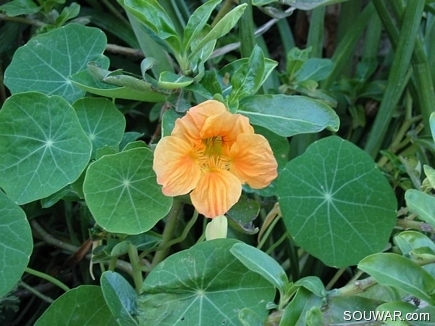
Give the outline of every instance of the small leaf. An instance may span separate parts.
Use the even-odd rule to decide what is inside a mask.
[[[139,148],[148,148],[148,145],[143,141],[139,140],[137,141],[131,142],[126,145],[122,150],[123,151],[132,150],[130,149]]]
[[[206,2],[202,5],[196,9],[190,17],[184,30],[183,44],[184,50],[187,53],[191,44],[198,36],[203,30],[212,12],[215,8],[222,0],[211,0]]]
[[[34,37],[24,46],[20,47],[15,53],[11,63],[7,68],[4,75],[4,83],[10,90],[12,94],[29,91],[39,91],[48,95],[60,95],[68,101],[73,102],[84,95],[84,91],[77,88],[70,82],[69,77],[78,72],[86,69],[87,62],[96,61],[107,67],[109,63],[107,57],[102,55],[107,43],[105,35],[100,29],[73,24],[68,25]]]
[[[82,285],[65,293],[47,308],[41,317],[36,321],[35,326],[81,326],[88,325],[117,326],[118,324],[112,315],[105,301],[100,287],[91,285]]]
[[[33,247],[32,235],[29,223],[23,210],[13,202],[0,190],[0,235],[0,261],[2,261],[2,267],[0,270],[0,298],[7,294],[19,280],[24,271],[27,266]]]
[[[57,18],[56,21],[56,25],[60,27],[64,25],[68,20],[75,18],[79,15],[80,11],[80,5],[74,2],[69,6],[67,6],[63,8],[60,14]]]
[[[433,188],[431,189],[435,189],[435,169],[427,165],[424,165],[423,168],[424,168],[424,172],[430,185]]]
[[[123,115],[112,102],[103,98],[83,98],[73,103],[73,106],[76,111],[80,124],[89,138],[92,144],[92,153],[91,157],[94,158],[97,150],[106,146],[117,147],[122,140],[126,123]]]
[[[198,42],[192,50],[191,57],[193,56],[211,41],[216,40],[221,37],[227,34],[236,24],[242,15],[248,4],[241,4],[233,9],[222,18],[211,30],[207,35]]]
[[[106,230],[114,233],[137,234],[148,231],[169,212],[172,204],[172,198],[164,196],[161,191],[160,187],[157,183],[155,174],[152,168],[153,154],[151,150],[141,147],[111,155],[107,155],[92,163],[88,168],[83,186],[86,202],[97,223]]]
[[[13,17],[21,15],[29,15],[34,14],[40,11],[41,10],[41,6],[37,6],[32,0],[13,0],[0,6],[0,11],[4,12],[8,16]]]
[[[426,247],[431,249],[435,252],[435,243],[425,235],[419,232],[415,231],[403,231],[395,236],[393,240],[399,248],[403,255],[409,255],[410,252],[415,249],[420,248]]]
[[[110,98],[117,98],[149,102],[157,102],[164,101],[166,97],[164,94],[153,91],[151,88],[147,89],[136,89],[124,86],[118,86],[100,81],[96,79],[86,70],[85,70],[71,76],[70,79],[73,84],[84,91],[93,94]]]
[[[295,286],[301,286],[305,288],[314,294],[320,297],[324,298],[326,295],[325,288],[322,282],[318,277],[314,276],[308,276],[301,279],[294,283]]]
[[[171,72],[165,71],[159,77],[158,86],[164,89],[174,89],[183,88],[191,84],[194,80],[193,78],[175,74]]]
[[[153,39],[162,41],[174,55],[179,55],[181,52],[181,40],[170,18],[161,5],[159,4],[157,0],[124,0],[125,9],[147,27],[148,31],[152,32]]]
[[[281,136],[288,137],[298,134],[318,132],[325,129],[337,131],[339,127],[339,119],[335,111],[323,103],[303,96],[271,95],[253,95],[241,99],[239,105],[237,112],[246,116],[250,119],[250,123],[264,127],[272,131]]]
[[[62,98],[58,96],[49,97],[43,94],[35,92],[15,94],[7,99],[0,113],[0,184],[11,199],[21,205],[50,195],[76,180],[85,168],[89,161],[91,152],[91,143],[81,127],[74,109]]]
[[[237,230],[249,234],[255,234],[258,232],[258,228],[251,222],[256,219],[258,215],[260,210],[260,206],[258,202],[243,195],[242,195],[237,203],[231,207],[229,211],[226,214],[229,219],[228,221],[230,225]]]
[[[421,299],[426,301],[431,304],[435,303],[433,297],[435,294],[435,279],[419,265],[411,260],[399,255],[391,253],[378,253],[367,257],[360,261],[358,268],[369,274],[380,284],[394,287]]]
[[[138,325],[138,324],[134,317],[137,313],[137,294],[127,281],[119,274],[115,272],[106,271],[101,276],[101,288],[106,302],[112,314],[120,325],[133,326]]]
[[[275,289],[261,276],[248,269],[230,253],[230,248],[237,242],[232,239],[217,239],[200,243],[187,250],[178,252],[168,257],[153,269],[144,282],[143,287],[144,294],[139,297],[139,325],[239,325],[239,311],[245,308],[253,310],[264,323],[268,313],[265,305],[275,297]]]
[[[264,55],[260,47],[256,45],[247,63],[240,66],[240,67],[231,78],[232,90],[228,101],[231,103],[238,102],[242,98],[249,95],[254,95],[262,85],[263,76],[265,72],[265,68]]]
[[[297,290],[296,294],[291,301],[284,310],[282,316],[281,320],[279,324],[281,326],[295,325],[296,326],[306,326],[306,314],[311,308],[316,307],[321,307],[322,303],[322,299],[312,293],[306,289],[302,287]]]
[[[435,228],[435,197],[417,190],[413,189],[408,189],[405,194],[405,198],[407,206],[410,212],[417,214],[420,219],[426,222]]]
[[[278,187],[279,202],[285,225],[297,244],[329,266],[343,267],[353,265],[366,256],[384,249],[396,221],[396,197],[388,182],[377,168],[371,157],[364,151],[347,141],[335,136],[331,136],[317,141],[308,147],[305,153],[289,162],[279,176]]]
[[[310,58],[304,62],[301,68],[297,71],[295,75],[296,79],[296,82],[301,82],[306,80],[310,80],[319,81],[324,80],[331,72],[333,68],[333,62],[329,59],[314,58]]]
[[[244,243],[236,243],[230,250],[233,255],[243,264],[252,271],[262,276],[277,288],[283,297],[286,288],[289,282],[286,274],[282,267],[271,257],[262,251]]]

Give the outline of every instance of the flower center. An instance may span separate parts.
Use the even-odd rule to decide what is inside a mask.
[[[223,140],[221,136],[215,136],[207,139],[203,139],[201,148],[198,152],[199,163],[203,171],[205,170],[220,169],[229,170],[229,159],[224,153],[224,147]]]

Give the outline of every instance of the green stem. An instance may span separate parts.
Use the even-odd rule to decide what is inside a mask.
[[[114,7],[110,1],[108,0],[101,0],[101,1],[111,13],[123,23],[126,25],[129,25],[129,23],[127,19],[121,14],[121,11]]]
[[[46,25],[47,24],[43,22],[38,20],[30,19],[22,17],[13,17],[5,15],[0,13],[0,21],[2,20],[15,22],[24,24],[28,25],[32,25],[36,27],[41,27]]]
[[[411,220],[404,218],[406,219],[399,219],[396,221],[396,225],[401,228],[406,230],[408,229],[412,229],[426,232],[435,233],[435,232],[434,228],[430,225],[424,222],[417,221]]]
[[[332,288],[333,286],[338,280],[341,276],[346,270],[346,268],[341,268],[335,273],[333,277],[330,281],[326,286],[325,289],[328,290]]]
[[[376,281],[373,277],[369,277],[364,279],[351,282],[345,286],[341,288],[332,291],[331,294],[334,296],[352,296],[361,293],[365,291],[370,287],[378,283]]]
[[[373,126],[369,135],[365,150],[375,159],[381,147],[389,125],[401,96],[406,85],[406,76],[410,68],[411,56],[415,46],[424,6],[424,1],[410,1],[406,7],[399,39],[397,45],[393,62],[390,71],[384,95]],[[374,0],[375,5],[382,0]],[[382,18],[381,13],[378,15]]]
[[[71,289],[63,283],[57,279],[49,275],[35,270],[28,267],[26,267],[25,272],[27,272],[27,273],[43,279],[54,284],[55,285],[59,287],[65,291],[69,291]]]
[[[257,246],[258,249],[261,249],[265,243],[268,238],[269,238],[270,234],[275,226],[278,222],[280,220],[280,216],[276,216],[274,220],[268,228],[264,235],[261,239],[258,245]]]
[[[132,268],[133,279],[134,281],[136,291],[138,295],[140,295],[143,282],[142,269],[142,265],[138,255],[137,248],[133,244],[129,243],[128,248],[128,254]]]
[[[169,242],[170,242],[173,236],[174,231],[178,223],[178,218],[183,207],[183,203],[179,201],[175,200],[172,207],[168,215],[162,237],[163,246]],[[155,267],[159,263],[165,259],[168,253],[169,246],[157,251],[154,256],[152,263],[152,267]]]
[[[53,303],[54,301],[53,299],[45,295],[39,291],[30,286],[24,282],[22,281],[20,281],[20,286],[24,288],[33,294],[49,304]]]
[[[287,232],[283,232],[285,233],[276,241],[267,249],[266,253],[270,255],[280,244],[286,240],[288,236]]]
[[[108,270],[113,271],[115,270],[117,261],[118,259],[118,257],[112,257],[109,262]],[[100,266],[103,268],[104,268],[104,266]]]
[[[196,209],[192,217],[186,225],[181,235],[177,238],[173,239],[165,244],[155,249],[156,251],[168,249],[169,248],[175,244],[179,243],[185,240],[189,232],[195,223],[199,215]]]

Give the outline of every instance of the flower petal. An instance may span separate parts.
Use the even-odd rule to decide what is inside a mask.
[[[155,149],[154,155],[153,168],[157,176],[157,182],[163,186],[162,190],[165,195],[170,196],[174,196],[186,194],[196,187],[201,175],[200,166],[197,164],[194,149],[188,142],[180,138],[172,136],[161,138]]]
[[[246,117],[239,114],[232,114],[227,111],[216,115],[214,115],[207,118],[200,133],[201,138],[205,139],[218,136],[221,136],[224,143],[230,145],[235,142],[239,134],[246,133],[253,134],[254,132],[253,128],[249,123],[249,119]]]
[[[171,135],[186,139],[186,140],[195,142],[201,139],[200,132],[202,129],[204,124],[208,117],[220,114],[220,113],[227,112],[227,110],[224,104],[218,101],[214,100],[208,100],[188,110],[185,116],[181,118],[176,120],[175,125]]]
[[[240,134],[230,150],[229,156],[230,158],[230,171],[236,175],[240,179],[242,183],[248,183],[252,188],[257,189],[263,188],[270,184],[277,176],[277,163],[267,139],[261,135],[255,134]]]
[[[237,202],[241,195],[241,182],[232,174],[227,170],[214,169],[204,173],[194,190],[191,193],[191,199],[193,204],[199,213],[211,218],[222,215],[226,212]]]

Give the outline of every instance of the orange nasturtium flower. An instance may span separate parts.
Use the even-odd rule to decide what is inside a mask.
[[[211,218],[224,214],[237,202],[241,195],[242,184],[246,183],[253,188],[257,189],[264,188],[277,177],[277,163],[267,140],[261,135],[255,134],[248,118],[239,114],[231,114],[222,103],[214,100],[208,100],[190,109],[185,116],[176,120],[171,136],[163,137],[155,148],[153,168],[157,176],[157,182],[163,186],[162,191],[166,196],[176,196],[189,193],[193,204],[199,213]]]

